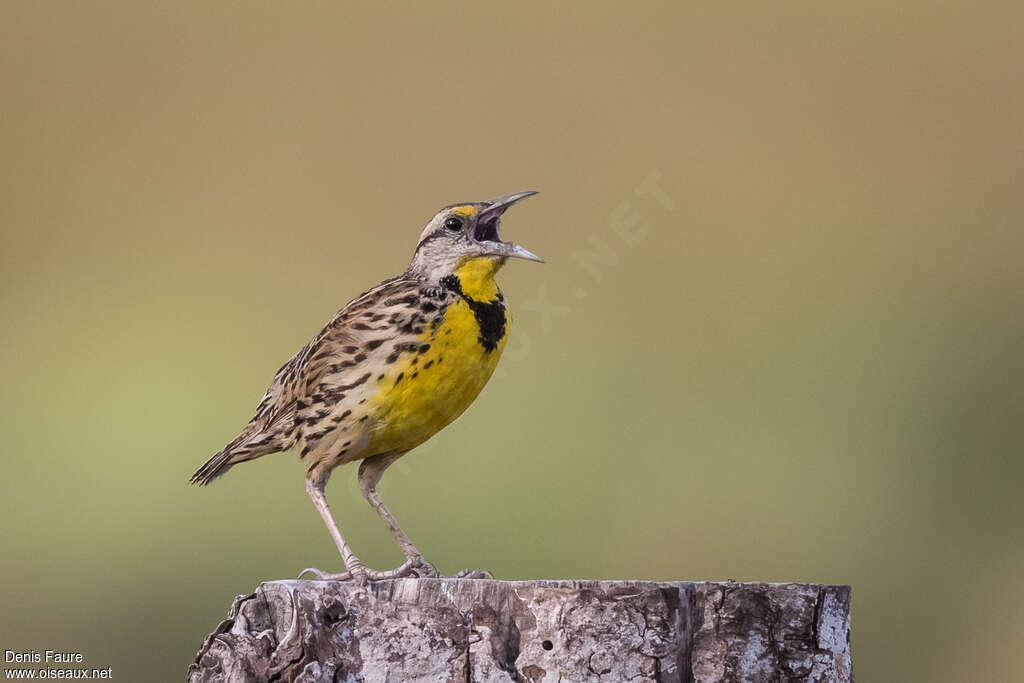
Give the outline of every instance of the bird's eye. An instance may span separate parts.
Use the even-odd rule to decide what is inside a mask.
[[[450,230],[455,231],[462,229],[463,223],[461,219],[453,216],[448,218],[444,223],[444,227]]]

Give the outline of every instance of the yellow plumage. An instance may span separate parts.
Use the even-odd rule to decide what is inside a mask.
[[[490,351],[479,343],[480,325],[468,302],[462,298],[448,307],[441,322],[435,329],[420,336],[418,342],[431,345],[426,353],[408,358],[392,367],[378,382],[381,389],[370,401],[374,424],[369,447],[364,451],[367,455],[380,452],[409,450],[424,442],[457,418],[476,398],[493,373],[507,341],[511,318],[506,308],[504,333]],[[469,259],[454,271],[466,296],[477,301],[494,301],[500,293],[494,278],[498,263],[493,259]],[[403,381],[394,382],[400,374]]]

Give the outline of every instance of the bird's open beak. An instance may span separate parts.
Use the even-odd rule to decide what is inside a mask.
[[[543,263],[541,258],[518,244],[501,241],[498,231],[501,216],[509,207],[518,202],[537,193],[536,191],[526,191],[499,197],[484,204],[479,213],[473,230],[472,239],[481,245],[485,253],[497,256],[521,258]]]

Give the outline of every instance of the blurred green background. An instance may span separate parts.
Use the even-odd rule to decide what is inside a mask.
[[[465,417],[390,470],[381,490],[420,548],[445,571],[480,565],[507,579],[553,577],[809,581],[853,585],[853,650],[858,681],[1005,681],[1024,677],[1023,435],[1024,63],[1019,2],[803,3],[354,6],[335,3],[6,3],[0,8],[0,226],[0,425],[4,429],[0,649],[73,648],[120,680],[180,680],[203,637],[224,615],[233,596],[308,566],[341,567],[333,545],[302,487],[302,468],[291,453],[244,465],[208,489],[188,488],[186,478],[246,422],[274,371],[352,296],[405,267],[423,223],[443,204],[534,188],[543,193],[509,212],[502,232],[547,258],[547,266],[512,262],[501,275],[518,320],[498,374]],[[337,470],[327,493],[342,528],[368,564],[385,569],[402,559],[385,528],[359,496],[353,468]]]

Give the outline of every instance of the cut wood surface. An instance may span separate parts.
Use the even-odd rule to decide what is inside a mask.
[[[360,681],[371,682],[440,681],[648,681],[679,682],[744,681],[853,681],[850,647],[850,588],[805,584],[609,581],[508,581],[443,578],[384,580],[362,587],[347,582],[284,580],[261,583],[253,594],[237,596],[226,619],[205,639],[189,672],[189,682],[236,681]]]

